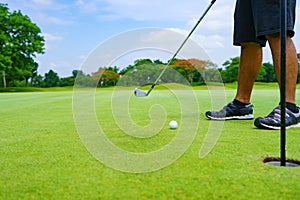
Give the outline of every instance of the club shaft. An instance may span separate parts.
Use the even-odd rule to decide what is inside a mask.
[[[175,58],[190,37],[197,27],[202,20],[213,5],[216,1],[217,0],[212,0],[211,2],[202,15],[194,26],[193,28],[183,42],[177,50],[173,56],[168,62],[166,66],[164,67],[162,71],[157,78],[147,93],[147,95],[149,94],[158,82],[164,73],[171,63]]]

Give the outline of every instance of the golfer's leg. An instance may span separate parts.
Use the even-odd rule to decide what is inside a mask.
[[[289,36],[287,36],[286,45],[286,97],[286,101],[290,103],[295,103],[295,96],[296,86],[298,71],[298,62],[296,50],[294,44],[292,40]],[[280,37],[279,33],[274,35],[267,35],[266,37],[269,43],[271,49],[275,70],[277,77],[279,85],[280,87]]]
[[[251,94],[256,77],[260,69],[262,62],[262,48],[260,44],[253,42],[248,42],[246,43],[241,43],[241,49],[240,62],[238,76],[238,86],[236,95],[235,99],[236,99],[244,103],[250,103],[250,100]]]

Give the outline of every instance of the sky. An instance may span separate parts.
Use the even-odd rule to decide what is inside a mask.
[[[38,73],[43,75],[51,69],[58,73],[62,77],[71,76],[74,69],[80,69],[84,62],[94,50],[106,41],[130,31],[148,28],[163,28],[177,32],[186,36],[194,26],[197,21],[209,4],[208,0],[137,0],[69,0],[0,0],[1,3],[8,4],[10,11],[19,10],[24,14],[29,16],[33,23],[37,24],[41,29],[42,34],[45,39],[45,54],[36,56],[36,60],[39,64]],[[217,0],[216,2],[192,35],[191,39],[204,49],[212,61],[220,67],[227,60],[234,57],[239,56],[240,48],[232,45],[233,19],[233,15],[235,4],[235,0]],[[300,6],[297,1],[297,16],[294,41],[297,50],[300,52]],[[272,62],[271,55],[268,46],[264,50],[263,62]],[[178,40],[178,46],[183,42]],[[123,63],[125,66],[133,63]],[[170,37],[165,35],[160,37]]]

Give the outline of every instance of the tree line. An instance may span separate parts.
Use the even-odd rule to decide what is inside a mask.
[[[124,86],[133,86],[143,84],[152,84],[156,79],[167,64],[159,60],[143,59],[137,59],[131,64],[124,68],[119,68],[116,66],[104,67],[100,67],[97,71],[90,74],[87,74],[80,70],[73,70],[71,75],[67,77],[59,77],[59,74],[50,69],[44,76],[40,75],[33,76],[28,83],[24,80],[15,80],[9,83],[12,86],[56,87],[73,86],[76,79],[76,84],[88,87],[103,87],[114,86],[118,84]],[[215,64],[211,62],[194,59],[182,60],[184,59],[174,59],[171,63],[168,69],[161,78],[161,82],[181,82],[183,78],[188,83],[192,85],[203,85],[207,82],[218,82],[229,83],[236,82],[238,77],[238,70],[240,58],[236,57],[225,61],[222,67],[220,68]],[[256,79],[257,82],[277,82],[274,66],[270,63],[263,63]],[[300,54],[298,54],[299,71],[297,83],[300,83]]]
[[[73,70],[71,75],[67,77],[60,77],[55,71],[50,70],[43,75],[38,74],[38,64],[35,60],[36,54],[44,54],[44,49],[45,41],[38,26],[32,22],[28,16],[24,15],[19,11],[10,12],[6,4],[0,4],[0,86],[5,87],[20,87],[25,86],[44,87],[73,86],[75,82],[80,85],[89,87],[93,86],[101,87],[114,86],[118,84],[126,86],[145,84],[152,84],[160,74],[166,64],[160,60],[142,59],[137,59],[131,64],[124,68],[119,68],[116,66],[99,66],[98,70],[90,74],[87,74],[80,70]],[[183,77],[190,85],[202,85],[208,82],[220,82],[229,83],[237,81],[240,58],[236,57],[225,61],[221,68],[212,62],[194,59],[173,59],[168,69],[170,71],[162,76],[160,81],[165,82],[181,82]],[[271,63],[263,63],[256,80],[260,82],[277,82],[274,67]],[[299,69],[297,83],[300,83],[300,53],[297,53]]]
[[[220,68],[220,72],[224,83],[228,83],[237,81],[238,71],[240,59],[240,57],[235,57],[227,61],[223,64],[223,68]],[[267,62],[262,64],[259,72],[256,78],[256,82],[277,82],[277,80],[273,64]],[[298,70],[297,83],[300,83],[300,53],[297,54],[298,62]]]

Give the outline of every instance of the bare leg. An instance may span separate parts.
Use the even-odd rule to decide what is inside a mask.
[[[296,50],[292,40],[290,37],[287,37],[286,44],[286,97],[286,101],[291,103],[295,103],[295,96],[296,86],[298,71],[298,62]],[[276,74],[279,85],[280,87],[280,36],[279,34],[276,34],[272,35],[268,35],[266,36],[268,40],[271,50]]]
[[[241,53],[239,69],[238,76],[238,86],[236,95],[235,99],[236,99],[244,103],[250,103],[250,100],[253,87],[256,77],[260,69],[262,62],[262,47],[257,43],[252,42],[248,42],[246,43],[242,43],[241,46]]]

